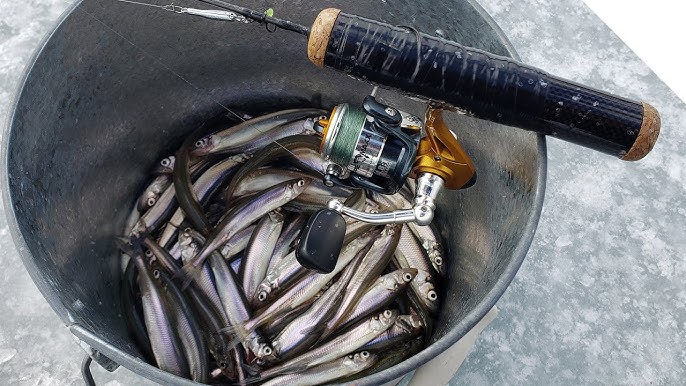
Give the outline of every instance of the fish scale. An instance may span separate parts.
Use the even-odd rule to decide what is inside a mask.
[[[251,236],[248,246],[243,256],[239,272],[242,284],[248,303],[252,304],[259,284],[263,279],[267,272],[270,258],[273,252],[283,226],[284,216],[278,209],[267,214],[258,222],[254,231]]]

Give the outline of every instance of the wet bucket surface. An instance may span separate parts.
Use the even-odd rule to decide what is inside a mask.
[[[55,311],[81,340],[121,365],[163,384],[184,384],[193,382],[170,375],[137,359],[138,352],[126,330],[119,299],[120,264],[113,237],[120,233],[131,203],[142,188],[151,167],[178,146],[186,134],[203,121],[224,111],[220,104],[256,113],[291,107],[318,106],[329,108],[340,102],[359,104],[373,87],[331,70],[319,70],[307,60],[304,38],[281,31],[271,34],[256,26],[197,19],[110,2],[85,1],[64,18],[37,55],[24,81],[2,146],[7,164],[3,192],[11,229],[27,270]],[[377,384],[397,378],[428,361],[461,338],[491,308],[506,289],[523,260],[532,239],[541,210],[545,181],[545,140],[534,134],[448,113],[446,120],[474,161],[478,172],[477,185],[463,192],[442,192],[436,219],[446,250],[449,278],[442,292],[443,304],[430,346],[405,362],[358,381],[362,384]],[[252,2],[250,6],[257,9],[275,8],[278,16],[305,24],[311,23],[322,8],[332,7],[395,24],[411,25],[427,33],[441,29],[458,42],[507,56],[515,55],[503,34],[479,6],[469,1],[432,1],[429,8],[412,1],[320,1],[297,5],[290,1]],[[379,95],[384,102],[422,116],[423,104],[383,90]],[[196,1],[178,5],[199,7]]]

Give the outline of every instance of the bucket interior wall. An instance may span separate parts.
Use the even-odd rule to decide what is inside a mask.
[[[305,37],[281,31],[269,33],[260,25],[219,22],[126,4],[86,0],[64,19],[36,58],[24,84],[5,141],[7,161],[8,208],[19,232],[15,235],[25,263],[36,284],[65,323],[81,326],[115,349],[134,356],[138,353],[127,333],[119,301],[120,264],[114,238],[121,233],[124,222],[152,167],[162,158],[171,154],[189,132],[207,119],[225,111],[221,105],[254,113],[299,106],[322,106],[328,108],[340,102],[359,104],[373,87],[332,70],[319,70],[307,60]],[[434,344],[412,361],[367,381],[374,382],[400,375],[433,356],[463,335],[497,300],[516,272],[530,243],[540,211],[544,184],[545,154],[543,139],[533,134],[449,113],[446,120],[474,161],[478,172],[477,185],[465,191],[443,193],[440,198],[436,223],[443,239],[450,278],[442,289],[443,302],[433,338]],[[420,2],[406,1],[277,1],[240,2],[255,9],[274,8],[276,16],[309,25],[323,8],[332,6],[397,25],[410,25],[429,33],[442,28],[452,40],[503,55],[513,55],[501,34],[479,7],[466,0]],[[380,91],[381,100],[422,117],[424,104],[387,91]],[[185,1],[177,5],[203,8],[201,3]]]

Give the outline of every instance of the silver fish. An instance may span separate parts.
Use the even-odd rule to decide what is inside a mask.
[[[365,290],[370,287],[388,265],[400,239],[400,224],[389,224],[383,230],[381,236],[374,244],[369,251],[364,257],[350,283],[347,287],[345,295],[343,300],[335,315],[328,321],[326,330],[322,335],[323,338],[329,336],[347,317],[352,311],[355,304],[364,294]]]
[[[204,295],[194,287],[190,287],[185,292],[192,302],[193,308],[204,322],[202,332],[206,340],[210,352],[215,359],[220,371],[228,377],[232,378],[234,375],[234,358],[231,353],[232,351],[228,337],[222,334],[216,333],[229,324],[219,317],[216,311],[207,301]],[[225,313],[222,308],[221,313]]]
[[[300,179],[288,181],[278,185],[271,189],[264,192],[241,207],[228,214],[217,226],[214,231],[196,257],[183,268],[184,283],[188,283],[197,273],[197,271],[206,258],[239,231],[243,229],[267,213],[280,207],[295,198],[304,190],[311,180]]]
[[[405,197],[400,193],[396,193],[392,195],[386,195],[376,192],[372,192],[372,200],[378,204],[382,210],[387,211],[391,210],[408,209],[413,206],[412,202]]]
[[[356,271],[357,267],[362,260],[358,259],[349,263],[346,267],[338,280],[327,290],[306,310],[285,326],[283,330],[272,340],[272,345],[278,357],[282,360],[287,359],[299,353],[300,349],[305,349],[318,340],[320,332],[322,332],[326,326],[324,322],[333,314],[342,300],[345,293],[345,288]]]
[[[338,379],[351,376],[370,368],[379,361],[379,355],[371,353],[367,351],[363,351],[350,355],[344,356],[340,358],[314,367],[303,372],[293,373],[279,376],[262,383],[262,386],[306,386],[322,384],[327,384]]]
[[[123,234],[125,235],[129,235],[131,234],[133,229],[138,221],[140,217],[140,213],[135,205],[134,207],[127,218],[125,225]]]
[[[416,338],[409,341],[403,342],[393,347],[379,353],[379,359],[375,364],[363,371],[357,374],[355,378],[359,378],[382,371],[395,365],[414,355],[420,351],[424,345],[424,340],[421,338]],[[348,383],[348,379],[341,379],[341,383]]]
[[[388,329],[363,346],[364,349],[376,351],[382,351],[394,347],[403,342],[420,336],[426,326],[420,317],[416,315],[399,315],[393,326]]]
[[[146,188],[143,193],[140,197],[138,201],[138,211],[143,212],[155,205],[158,200],[160,196],[171,184],[171,176],[163,174],[154,178],[150,184]]]
[[[249,304],[253,304],[253,299],[260,283],[265,277],[269,263],[272,254],[284,223],[284,216],[278,208],[277,210],[270,212],[259,221],[250,239],[249,244],[242,258],[242,262],[239,272],[243,288]]]
[[[338,358],[342,355],[346,355],[357,350],[392,326],[397,318],[399,312],[392,310],[386,310],[365,320],[364,320],[343,334],[340,335],[327,342],[320,345],[301,355],[264,371],[260,375],[262,379],[267,378],[277,375],[297,371],[303,371]]]
[[[202,336],[200,327],[186,298],[166,274],[160,274],[159,278],[166,289],[167,299],[167,304],[172,314],[177,333],[180,339],[185,356],[188,363],[191,379],[197,382],[206,383],[209,378],[209,366],[208,349]]]
[[[407,226],[403,226],[399,244],[394,256],[394,261],[397,266],[401,268],[416,268],[418,272],[415,278],[411,283],[411,291],[417,298],[421,305],[434,314],[438,311],[439,301],[434,279],[431,273],[433,269],[429,261],[425,251],[418,243],[416,239]]]
[[[215,312],[219,317],[223,324],[228,324],[229,320],[223,309],[223,306],[217,290],[215,281],[212,274],[211,269],[206,262],[200,271],[199,275],[195,282],[196,286],[214,308]],[[201,236],[196,232],[190,230],[186,230],[180,234],[178,239],[181,251],[181,260],[186,265],[196,253],[200,246],[196,239],[202,242]]]
[[[432,265],[441,278],[445,278],[447,274],[446,271],[446,265],[443,256],[442,248],[437,235],[431,225],[421,226],[415,223],[408,223],[409,228],[419,241],[425,250]]]
[[[253,171],[240,181],[233,194],[233,197],[237,197],[249,195],[268,189],[279,183],[292,179],[301,178],[313,178],[317,175],[296,170],[277,168],[261,168]],[[314,179],[303,194],[320,194],[336,196],[345,196],[351,193],[350,189],[339,186],[329,187],[325,185],[321,179]]]
[[[160,369],[182,377],[188,377],[188,366],[182,353],[181,344],[172,326],[172,321],[165,305],[164,296],[161,290],[155,282],[142,255],[132,251],[127,253],[134,261],[138,270],[138,283],[140,288],[144,319],[157,365]]]
[[[349,197],[344,201],[344,205],[353,209],[360,210],[365,210],[366,206],[366,200],[367,202],[365,191],[364,189],[357,189],[351,193]]]
[[[294,251],[283,258],[281,262],[273,267],[259,286],[255,300],[257,306],[262,307],[270,301],[278,294],[280,289],[284,288],[289,284],[308,272],[297,260]],[[339,257],[338,264],[342,261],[350,261],[359,250],[363,249],[368,250],[367,243],[378,234],[370,232],[353,240],[343,248]],[[337,264],[335,270],[338,269],[338,273],[342,267]]]
[[[209,262],[217,284],[217,289],[227,316],[231,325],[240,327],[252,318],[244,295],[233,272],[226,264],[223,258],[217,252],[210,255]],[[253,353],[255,357],[263,361],[270,361],[274,359],[274,353],[272,348],[267,344],[262,336],[258,332],[254,331],[243,333],[244,329],[236,328],[237,339],[242,342],[245,348]]]
[[[237,154],[263,147],[268,144],[285,137],[300,134],[313,134],[314,119],[307,117],[315,117],[326,113],[322,110],[316,109],[297,109],[293,110],[285,110],[251,119],[225,130],[202,138],[196,142],[196,146],[191,155],[198,156],[216,153],[232,153]]]
[[[340,329],[344,329],[355,322],[371,313],[388,305],[395,300],[395,298],[403,292],[416,275],[418,271],[413,268],[406,268],[397,270],[380,277],[368,288],[352,308],[352,312],[340,323]]]
[[[370,233],[360,237],[344,247],[340,254],[336,265],[332,272],[327,274],[320,274],[311,272],[297,282],[280,296],[276,298],[265,308],[261,310],[258,316],[245,325],[245,329],[252,329],[266,322],[279,316],[284,312],[297,307],[308,300],[313,298],[316,294],[351,262],[362,258],[372,246],[377,234]],[[263,298],[261,291],[258,295],[258,301]]]
[[[289,220],[284,230],[283,230],[278,239],[269,263],[267,274],[272,271],[273,267],[281,261],[289,252],[291,247],[300,234],[307,220],[307,216],[303,214],[299,214]]]
[[[138,237],[147,232],[152,232],[158,228],[163,221],[167,219],[175,208],[175,189],[172,183],[165,191],[164,191],[155,204],[142,215],[131,232],[133,236]]]
[[[271,321],[265,322],[261,327],[265,334],[273,338],[286,327],[286,325],[293,321],[296,318],[309,309],[312,303],[318,299],[318,295],[316,295],[311,303],[307,302],[280,316]]]
[[[295,161],[297,162],[297,166],[309,172],[312,172],[322,176],[326,174],[327,169],[334,164],[333,162],[325,159],[318,151],[301,147],[300,149],[295,149],[291,152],[295,157]]]
[[[340,201],[345,200],[345,197],[338,197],[329,195],[328,193],[310,194],[305,192],[289,203],[284,207],[299,213],[310,213],[327,208],[328,204],[331,199],[336,199]]]
[[[305,178],[311,178],[312,176],[297,170],[270,168],[267,167],[254,170],[246,175],[238,184],[231,197],[238,197],[251,195],[272,187],[278,184],[292,179]]]
[[[255,228],[255,225],[251,225],[236,233],[223,245],[221,249],[221,253],[225,259],[230,260],[239,253],[247,248],[250,239]]]
[[[361,235],[371,230],[377,226],[377,225],[365,222],[359,221],[354,221],[347,224],[345,237],[344,238],[344,245],[355,239]]]
[[[131,235],[134,228],[140,217],[140,213],[137,208],[137,204],[134,204],[132,209],[129,215],[126,220],[123,235]],[[129,262],[130,258],[126,253],[122,251],[121,254],[121,269],[124,273]]]

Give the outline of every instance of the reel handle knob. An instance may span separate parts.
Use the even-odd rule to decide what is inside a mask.
[[[322,273],[329,273],[333,271],[337,263],[340,252],[343,246],[346,230],[346,222],[342,215],[336,211],[331,209],[323,209],[314,213],[309,219],[302,233],[301,239],[296,250],[296,260],[304,267]]]

